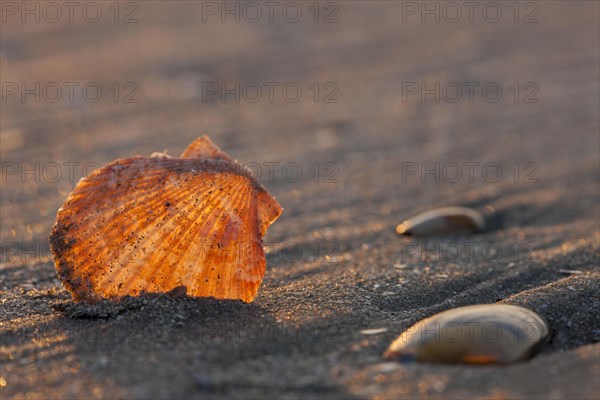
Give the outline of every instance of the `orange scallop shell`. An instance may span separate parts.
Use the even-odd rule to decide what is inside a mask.
[[[262,239],[268,227],[281,213],[282,209],[274,197],[252,178],[248,171],[213,144],[208,137],[204,136],[190,144],[179,159],[160,154],[150,157],[134,157],[115,161],[97,170],[79,182],[58,212],[56,222],[50,235],[50,242],[58,274],[64,285],[72,294],[75,301],[136,295],[142,292],[167,292],[184,285],[188,295],[253,302],[265,272],[266,263]]]

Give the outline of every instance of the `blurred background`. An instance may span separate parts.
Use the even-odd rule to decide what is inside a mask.
[[[598,5],[592,2],[497,3],[481,3],[468,7],[458,3],[378,2],[284,2],[276,6],[262,3],[152,1],[148,2],[83,2],[70,6],[44,2],[22,3],[4,2],[2,18],[2,150],[3,170],[2,213],[12,221],[2,225],[2,237],[44,241],[57,209],[76,181],[95,167],[119,158],[165,150],[175,156],[198,135],[206,134],[244,164],[258,163],[262,182],[277,195],[289,214],[318,211],[333,193],[338,211],[360,200],[364,213],[409,211],[422,201],[438,201],[480,188],[468,180],[466,162],[480,163],[473,177],[493,193],[504,183],[512,190],[532,188],[521,181],[532,172],[540,185],[565,186],[567,177],[584,175],[596,164],[598,145]],[[486,162],[498,163],[504,171],[500,182],[487,182],[482,169]],[[435,171],[435,162],[442,166],[435,182],[435,172],[423,183],[420,177],[422,162]],[[416,175],[402,177],[403,167],[412,162],[420,166]],[[455,170],[441,171],[449,162],[458,162],[463,176],[454,180]],[[272,178],[265,163],[274,163]],[[536,163],[526,171],[525,163]]]
[[[2,291],[16,293],[12,304],[19,304],[21,277],[43,271],[50,285],[58,288],[47,241],[57,210],[79,179],[97,167],[120,158],[166,150],[175,157],[198,136],[207,134],[219,147],[249,167],[285,209],[265,238],[271,256],[258,307],[273,318],[306,323],[338,314],[342,347],[359,346],[346,360],[375,360],[387,344],[379,341],[370,350],[346,329],[372,326],[390,310],[404,309],[425,290],[432,290],[431,297],[418,307],[435,304],[481,282],[493,282],[505,275],[515,240],[536,244],[536,261],[575,268],[596,268],[598,241],[599,119],[599,2],[582,1],[490,2],[409,2],[372,1],[293,2],[107,1],[83,2],[2,1],[0,68],[2,88],[0,119],[2,265],[8,274]],[[500,267],[487,265],[480,276],[457,267],[456,275],[472,277],[449,289],[426,275],[410,276],[403,296],[369,300],[372,293],[389,293],[399,280],[381,267],[394,265],[401,252],[393,227],[421,210],[447,205],[466,205],[503,216],[503,230],[486,236],[506,251]],[[237,370],[241,377],[251,367],[268,382],[256,394],[283,394],[269,391],[269,379],[289,381],[299,374],[309,377],[299,388],[334,372],[345,390],[320,393],[399,396],[399,392],[364,391],[351,382],[368,382],[371,376],[340,371],[334,354],[318,347],[311,362],[283,361],[286,378],[264,366],[262,358]],[[95,371],[112,379],[114,391],[87,392],[85,387],[56,383],[53,394],[100,397],[116,393],[125,396],[189,394],[187,386],[172,389],[146,378]],[[499,294],[482,289],[477,301],[488,302],[558,278],[536,272],[520,283],[507,283]],[[293,261],[272,249],[284,243],[299,243],[304,254]],[[565,350],[590,340],[568,337],[553,346]],[[335,243],[334,251],[311,253],[315,243]],[[26,379],[12,393],[25,393],[37,384]],[[13,369],[34,378],[43,369]],[[179,381],[160,367],[152,372]],[[156,365],[143,358],[141,371]],[[82,344],[79,354],[97,354]],[[411,394],[422,393],[406,379]],[[179,361],[173,358],[164,368],[175,368]],[[328,256],[342,263],[323,265]],[[56,362],[72,365],[74,361],[58,357]],[[72,371],[58,377],[83,375]],[[479,394],[497,393],[484,388]]]

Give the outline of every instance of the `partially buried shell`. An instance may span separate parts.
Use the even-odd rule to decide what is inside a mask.
[[[282,209],[274,197],[252,178],[248,171],[213,144],[205,135],[191,143],[178,159],[160,153],[154,156],[121,159],[99,169],[80,181],[57,213],[56,223],[50,235],[50,243],[59,277],[76,301],[118,297],[146,292],[167,292],[184,286],[187,295],[253,301],[265,272],[266,262],[262,241],[268,227],[281,213]]]
[[[458,233],[477,232],[485,230],[485,221],[483,216],[478,212],[472,209],[464,207],[445,207],[428,211],[420,214],[403,222],[396,227],[396,233],[411,236],[425,236]]]
[[[452,363],[474,363],[478,364],[495,363],[508,363],[527,359],[532,356],[535,352],[548,337],[549,329],[545,320],[533,311],[513,305],[493,304],[491,305],[477,305],[458,308],[442,312],[417,323],[401,334],[390,346],[384,354],[385,359],[427,362]]]

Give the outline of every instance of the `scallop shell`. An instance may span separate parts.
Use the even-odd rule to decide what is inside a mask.
[[[464,363],[486,364],[491,363],[509,363],[530,358],[549,336],[549,327],[543,318],[531,310],[517,306],[501,304],[475,305],[448,310],[421,321],[406,330],[393,342],[384,354],[385,358],[391,360],[415,360],[421,362]]]
[[[474,232],[483,231],[485,228],[485,220],[480,213],[472,209],[464,207],[446,207],[425,212],[418,215],[403,222],[396,227],[396,233],[411,236],[427,236],[454,233]]]
[[[189,145],[178,159],[159,153],[152,157],[134,157],[115,161],[99,169],[80,181],[57,213],[56,223],[50,235],[50,242],[58,274],[64,285],[72,293],[74,301],[114,298],[146,292],[167,292],[184,285],[188,295],[226,299],[240,299],[248,303],[254,299],[265,272],[266,262],[262,241],[268,227],[281,214],[282,209],[274,197],[252,178],[248,171],[213,144],[208,137],[203,136]]]

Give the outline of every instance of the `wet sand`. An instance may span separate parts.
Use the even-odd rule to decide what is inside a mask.
[[[521,9],[517,19],[507,3],[502,3],[502,17],[494,24],[475,12],[472,24],[464,14],[457,23],[425,21],[393,2],[320,4],[317,24],[311,3],[298,3],[304,13],[296,24],[275,13],[273,22],[226,21],[194,2],[144,3],[120,11],[117,23],[108,3],[98,3],[104,16],[95,24],[75,13],[75,21],[23,23],[11,14],[1,28],[1,74],[4,87],[0,122],[2,163],[0,305],[2,345],[0,391],[3,398],[532,398],[600,398],[600,339],[599,76],[598,2],[535,2],[537,9]],[[57,278],[47,241],[58,208],[81,176],[114,159],[166,150],[174,156],[202,133],[255,172],[260,182],[278,199],[285,211],[266,234],[267,273],[254,303],[153,295],[93,305],[73,303]],[[476,366],[386,363],[381,356],[391,341],[414,322],[444,310],[465,305],[497,302],[519,304],[547,318],[553,335],[532,360],[507,366]],[[400,237],[393,231],[400,221],[433,207],[470,206],[486,214],[490,229],[480,234],[419,239]],[[366,336],[361,330],[387,327],[384,333]],[[22,94],[22,83],[34,91],[39,82],[38,94]],[[52,82],[63,89],[57,101]],[[72,100],[65,82],[74,82]],[[131,13],[138,22],[122,23]],[[539,22],[523,23],[530,15]]]

